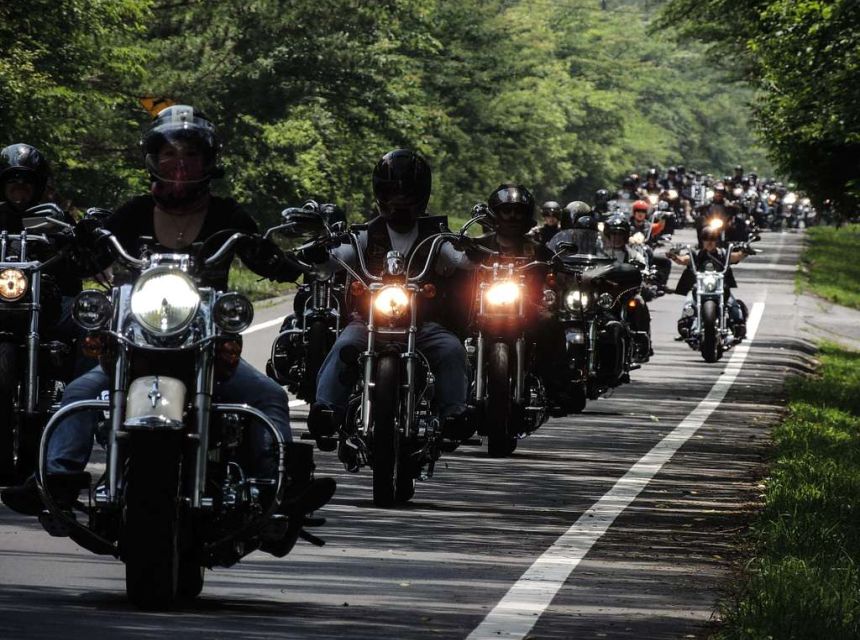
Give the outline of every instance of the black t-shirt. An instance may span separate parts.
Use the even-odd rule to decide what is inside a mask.
[[[148,248],[151,252],[174,253],[194,253],[195,249],[188,247],[180,249],[172,249],[159,244],[155,238],[154,213],[156,203],[151,195],[135,197],[118,208],[114,214],[106,221],[105,228],[112,232],[130,255],[138,257]],[[211,196],[208,208],[200,233],[192,240],[195,244],[204,242],[218,232],[229,230],[253,234],[258,232],[257,224],[234,199]],[[198,274],[199,284],[224,291],[228,288],[228,277],[232,256]],[[223,241],[228,238],[230,234],[223,233]]]

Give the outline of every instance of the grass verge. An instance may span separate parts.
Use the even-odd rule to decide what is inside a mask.
[[[807,231],[808,245],[801,259],[802,268],[798,271],[797,282],[799,288],[813,293],[837,304],[860,309],[860,263],[856,258],[856,249],[860,240],[860,224],[851,224],[838,228],[827,226],[819,226],[811,228]]]
[[[716,637],[723,639],[747,638],[800,639],[826,638],[831,640],[860,638],[860,452],[860,352],[849,351],[828,343],[821,348],[821,367],[815,377],[794,379],[789,382],[790,403],[786,420],[774,430],[775,458],[766,486],[764,511],[751,528],[752,559],[748,562],[735,596],[721,604],[724,625]]]
[[[293,283],[279,283],[263,278],[236,261],[231,268],[229,276],[229,289],[246,295],[252,302],[281,296],[293,291],[297,286]]]

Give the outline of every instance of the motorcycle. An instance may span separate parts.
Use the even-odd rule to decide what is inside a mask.
[[[421,322],[420,309],[422,299],[434,299],[437,294],[437,287],[427,280],[443,242],[463,242],[466,226],[458,235],[445,228],[423,240],[408,260],[398,251],[387,251],[381,273],[371,273],[368,269],[357,231],[351,230],[337,238],[323,237],[310,245],[323,245],[333,242],[350,242],[358,262],[357,269],[331,254],[351,278],[347,291],[355,302],[367,311],[367,348],[359,357],[360,378],[349,399],[343,423],[337,434],[337,453],[347,472],[357,472],[366,465],[372,468],[372,498],[375,506],[388,507],[409,501],[414,496],[416,481],[431,478],[443,444],[440,420],[431,406],[436,381],[426,358],[418,349],[416,333]],[[424,244],[430,242],[422,270],[413,276],[413,262]]]
[[[473,388],[473,404],[479,408],[478,433],[487,437],[488,453],[491,457],[505,457],[515,450],[518,440],[533,432],[548,419],[548,402],[543,382],[534,372],[533,345],[527,335],[528,325],[529,283],[526,276],[534,269],[545,269],[551,266],[547,262],[497,258],[492,265],[481,265],[474,318],[475,336],[466,339],[466,349],[469,354],[474,374]],[[544,309],[556,303],[556,294],[548,287],[542,292],[541,304]]]
[[[688,246],[675,246],[672,251],[677,255],[691,255],[688,266],[696,280],[692,292],[692,305],[684,308],[684,317],[692,317],[692,324],[683,338],[692,349],[699,351],[706,362],[711,363],[719,361],[725,352],[743,339],[743,335],[736,335],[729,323],[728,308],[726,303],[725,280],[731,261],[727,258],[736,250],[744,250],[753,255],[758,253],[746,244],[738,244],[728,243],[725,264],[721,271],[716,270],[712,262],[707,262],[703,270],[697,270],[693,257],[693,250]]]
[[[565,230],[554,237],[548,245],[559,264],[555,272],[558,293],[557,316],[564,328],[572,394],[578,399],[579,404],[572,412],[580,412],[589,400],[596,399],[610,389],[629,381],[629,372],[640,367],[640,363],[650,356],[650,339],[646,333],[632,330],[628,316],[640,302],[636,299],[642,287],[642,274],[635,265],[618,263],[603,251],[599,243],[584,234],[577,234],[575,230]]]
[[[44,272],[66,256],[66,244],[57,248],[58,240],[71,236],[71,226],[59,219],[64,214],[53,204],[38,206],[27,211],[28,217],[24,218],[24,230],[18,234],[0,231],[0,316],[2,323],[0,330],[0,477],[20,480],[30,475],[35,468],[39,441],[43,427],[60,402],[65,384],[72,376],[75,352],[74,345],[57,340],[44,340],[43,327],[57,325],[61,312],[61,295],[51,277]],[[41,260],[32,255],[45,248],[52,254],[50,258]]]
[[[272,346],[270,357],[267,363],[267,374],[299,398],[311,404],[315,401],[317,376],[324,360],[341,330],[343,316],[344,284],[338,276],[332,275],[325,277],[316,274],[310,265],[306,265],[304,283],[299,286],[295,298],[295,313],[286,317]],[[334,233],[320,216],[307,215],[313,208],[290,208],[281,213],[285,223],[269,231],[292,237],[304,236],[310,233],[324,233],[330,238]]]
[[[36,481],[46,509],[39,521],[53,535],[66,536],[93,553],[117,557],[124,562],[126,591],[130,601],[142,609],[169,609],[179,598],[195,598],[203,588],[205,568],[232,565],[256,549],[274,544],[279,556],[287,554],[299,537],[318,545],[323,542],[301,528],[323,522],[281,513],[288,479],[293,489],[312,473],[312,446],[287,444],[278,428],[261,412],[246,405],[214,402],[214,382],[229,378],[239,364],[242,346],[241,333],[253,320],[253,306],[245,296],[198,285],[194,278],[204,269],[229,258],[236,244],[258,240],[243,233],[215,234],[195,254],[153,253],[138,259],[128,254],[113,235],[102,229],[93,233],[132,274],[132,282],[115,285],[109,295],[89,289],[76,296],[72,313],[76,322],[87,331],[84,346],[99,359],[111,382],[107,399],[80,400],[58,410],[46,425],[41,441]],[[94,487],[89,473],[47,474],[47,446],[63,419],[82,411],[100,417],[96,438],[107,447],[106,470]],[[75,500],[69,509],[69,495],[77,496],[87,490],[87,502]],[[267,443],[255,450],[253,442]],[[284,469],[288,456],[290,477]]]

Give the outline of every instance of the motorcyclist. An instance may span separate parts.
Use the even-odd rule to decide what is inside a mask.
[[[386,254],[392,250],[400,251],[408,261],[415,251],[427,251],[431,243],[423,240],[439,232],[440,226],[448,228],[445,217],[427,215],[426,208],[430,197],[432,180],[430,165],[419,153],[405,149],[396,149],[383,155],[372,171],[373,192],[379,215],[360,227],[353,227],[358,233],[358,242],[368,268],[374,274],[381,272]],[[453,439],[469,438],[475,429],[467,403],[468,376],[464,345],[448,327],[450,309],[452,277],[459,270],[470,270],[475,267],[464,254],[445,242],[437,258],[432,280],[437,287],[438,295],[424,307],[417,337],[417,347],[427,359],[436,377],[435,405],[443,422],[443,434]],[[337,443],[334,437],[336,430],[343,422],[349,396],[359,376],[358,357],[367,345],[367,314],[357,306],[352,311],[351,322],[344,328],[323,363],[318,376],[317,396],[308,416],[308,429],[321,449],[333,450]],[[324,251],[305,258],[318,264],[319,271],[333,272],[343,268]],[[358,260],[352,245],[341,245],[331,250],[332,254],[347,264],[355,265]]]
[[[604,251],[615,258],[618,263],[632,264],[644,272],[648,265],[648,254],[643,250],[631,247],[629,243],[631,228],[629,220],[621,214],[615,214],[605,221],[603,226],[604,244]],[[635,297],[636,304],[630,308],[629,318],[634,331],[642,331],[647,333],[650,340],[650,312],[647,307],[646,301],[654,298],[656,292],[654,287],[645,287],[642,293]]]
[[[561,230],[561,223],[563,212],[560,204],[555,201],[546,201],[540,207],[543,220],[543,224],[533,227],[529,233],[529,235],[542,244],[546,244],[557,233]]]
[[[609,205],[610,195],[608,190],[601,188],[596,191],[594,197],[594,205],[592,210],[596,217],[603,219],[605,217],[609,214]]]
[[[146,167],[150,175],[151,187],[149,194],[136,197],[119,207],[104,225],[132,256],[148,248],[174,253],[187,251],[194,242],[201,242],[218,234],[225,235],[237,231],[253,234],[257,232],[257,224],[234,200],[210,194],[210,181],[220,174],[217,163],[220,144],[213,125],[204,115],[187,105],[175,105],[162,110],[147,129],[141,141]],[[281,387],[242,359],[231,377],[215,383],[214,392],[219,401],[245,403],[263,412],[281,432],[287,444],[292,441],[287,396]],[[97,417],[93,412],[79,412],[68,417],[58,425],[47,449],[47,472],[51,474],[75,473],[84,470],[91,454]],[[273,244],[261,244],[239,250],[244,263],[264,276],[286,280],[296,279],[297,274]],[[110,379],[100,365],[68,384],[64,392],[62,406],[81,400],[93,399],[110,387]],[[299,495],[288,493],[285,510],[299,505],[304,511],[312,511],[329,501],[336,487],[333,479],[323,477],[303,486]],[[21,513],[37,515],[43,507],[33,478],[22,486],[6,488],[0,496],[6,505]],[[230,261],[226,261],[201,275],[202,285],[225,291]],[[256,439],[252,444],[255,457],[261,456],[268,444]]]
[[[747,240],[747,229],[735,224],[735,217],[739,210],[737,204],[729,200],[725,183],[717,182],[714,186],[711,202],[704,204],[697,209],[697,218],[696,223],[697,235],[701,243],[701,231],[715,216],[723,221],[723,229],[726,241],[737,242],[743,242]]]
[[[657,270],[657,281],[662,286],[666,286],[671,270],[671,262],[663,256],[654,255],[654,248],[660,241],[660,237],[666,229],[664,219],[657,219],[652,222],[648,217],[652,207],[646,200],[639,200],[633,203],[632,215],[629,220],[631,242],[644,245],[648,254],[649,259]]]
[[[616,200],[629,201],[633,201],[637,199],[638,180],[631,175],[626,177],[622,182],[621,188],[616,193]]]
[[[565,415],[572,401],[565,379],[559,372],[567,370],[565,356],[565,340],[562,327],[553,313],[541,304],[545,287],[544,279],[548,269],[536,268],[528,271],[526,276],[529,299],[525,309],[529,340],[534,346],[535,372],[544,383],[550,403],[551,415]],[[526,231],[533,222],[534,201],[530,192],[522,185],[507,183],[499,186],[489,195],[488,206],[493,222],[494,230],[478,239],[477,243],[496,254],[484,259],[485,264],[501,260],[498,255],[526,262],[551,260],[553,254],[545,245],[526,235]],[[589,210],[588,205],[575,200],[566,207],[566,212]],[[578,216],[574,220],[574,229]]]
[[[707,225],[700,231],[701,247],[696,253],[680,255],[672,251],[667,252],[667,256],[679,265],[688,266],[693,259],[696,271],[703,271],[710,262],[716,271],[721,272],[725,266],[727,257],[726,249],[719,245],[721,234],[720,229],[713,225]],[[741,340],[746,334],[746,321],[748,314],[746,306],[743,302],[733,296],[732,291],[738,285],[730,266],[725,274],[724,287],[726,304],[729,311],[728,317],[735,337]],[[686,296],[681,317],[678,321],[678,331],[681,339],[688,337],[694,320],[695,313],[692,290],[696,282],[695,276],[689,269],[685,269],[676,287],[675,293]],[[730,264],[736,264],[752,253],[745,244],[728,256]]]
[[[50,201],[49,192],[51,174],[49,162],[38,149],[24,142],[7,146],[0,151],[0,190],[3,200],[0,204],[0,231],[18,234],[24,229],[23,220],[30,208]],[[47,337],[69,343],[81,336],[81,330],[70,317],[74,296],[82,290],[80,271],[69,257],[49,267],[44,273],[49,276],[54,287],[50,287],[43,281],[41,306],[43,310],[50,309],[46,296],[60,295],[59,317],[51,318],[42,316],[43,328]],[[74,224],[76,220],[68,213],[56,208],[49,216],[67,224]],[[81,373],[94,363],[77,354],[77,373]],[[48,259],[43,245],[37,245],[29,249],[31,256]]]
[[[744,171],[742,165],[739,164],[734,166],[732,175],[730,181],[726,181],[731,185],[732,188],[739,186],[744,176]]]
[[[646,172],[646,180],[640,185],[639,192],[639,196],[655,195],[659,195],[663,189],[659,182],[659,172],[654,166]]]

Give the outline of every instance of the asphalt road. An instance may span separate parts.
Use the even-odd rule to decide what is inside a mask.
[[[785,375],[806,369],[812,350],[796,307],[793,278],[803,237],[795,234],[766,234],[759,246],[766,252],[736,267],[741,298],[764,309],[751,347],[732,351],[719,364],[707,364],[684,344],[673,340],[682,298],[668,295],[652,304],[655,357],[611,397],[594,401],[581,416],[551,420],[506,460],[489,459],[479,447],[463,447],[439,461],[435,478],[419,485],[414,502],[400,509],[376,509],[370,501],[370,473],[348,474],[331,454],[317,453],[318,473],[336,476],[339,492],[323,514],[330,520],[321,533],[328,543],[322,549],[301,543],[291,555],[279,560],[258,551],[233,568],[208,572],[201,599],[180,610],[163,614],[138,613],[124,601],[124,569],[118,561],[90,555],[66,539],[49,537],[36,522],[0,507],[0,638],[270,638],[679,638],[707,636],[716,602],[730,582],[734,549],[757,495],[768,426],[779,417]],[[277,325],[246,334],[246,356],[257,366],[264,365]],[[265,323],[285,314],[284,305],[259,309],[255,323]],[[304,406],[293,408],[295,433],[303,429]]]

